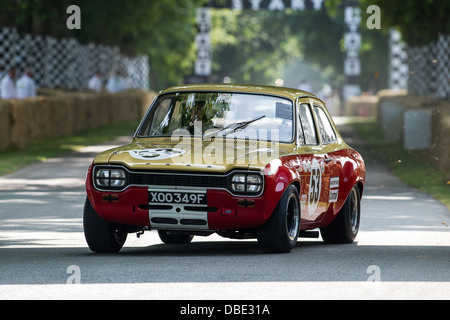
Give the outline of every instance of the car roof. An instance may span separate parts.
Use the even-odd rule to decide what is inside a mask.
[[[301,97],[309,97],[314,98],[320,100],[317,96],[309,92],[303,91],[302,90],[285,87],[270,86],[260,85],[251,85],[229,84],[190,84],[188,85],[182,85],[169,88],[160,92],[162,94],[177,92],[189,92],[202,91],[225,92],[240,92],[245,93],[266,94],[279,96],[294,100]]]

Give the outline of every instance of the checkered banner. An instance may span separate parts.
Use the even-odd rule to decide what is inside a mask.
[[[78,40],[70,38],[58,39],[48,36],[44,36],[24,34],[19,34],[15,28],[1,27],[0,32],[0,66],[5,70],[13,66],[20,72],[26,69],[31,69],[34,74],[34,79],[39,87],[58,88],[77,90],[86,89],[89,80],[97,71],[102,75],[104,83],[112,73],[121,72],[128,78],[128,88],[149,90],[149,75],[150,69],[148,56],[127,57],[122,55],[117,47],[110,47],[93,44],[80,44]]]
[[[429,96],[441,99],[450,98],[450,36],[441,35],[437,41],[427,46],[419,47],[412,47],[408,48],[408,58],[410,75],[409,76],[409,91],[418,95],[425,96]]]
[[[414,47],[409,47],[402,42],[400,33],[395,30],[390,30],[390,89],[408,89],[409,93],[420,96],[425,96],[440,99],[446,99],[450,98],[450,35],[441,35],[438,40],[426,46]]]
[[[400,32],[394,29],[390,29],[390,38],[389,43],[390,53],[389,57],[390,61],[389,66],[389,88],[399,90],[408,89],[409,68],[408,65],[408,57],[406,44],[402,41],[402,37]]]

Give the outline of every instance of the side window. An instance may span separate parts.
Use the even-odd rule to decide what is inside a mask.
[[[329,144],[336,141],[336,134],[327,115],[326,114],[323,109],[317,106],[314,106],[314,111],[318,120],[318,125],[322,139],[322,143],[325,144]]]
[[[315,145],[319,144],[318,138],[316,132],[312,113],[310,108],[308,104],[304,104],[300,105],[300,121],[302,126],[304,137],[304,144],[307,145]]]

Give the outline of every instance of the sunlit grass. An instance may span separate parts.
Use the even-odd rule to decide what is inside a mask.
[[[371,150],[371,155],[376,157],[386,165],[393,173],[410,186],[425,192],[443,203],[450,209],[450,183],[447,175],[442,172],[434,161],[430,159],[428,151],[409,151],[404,149],[401,143],[390,142],[386,142],[383,138],[381,127],[378,123],[374,121],[368,122],[352,122],[351,125]]]

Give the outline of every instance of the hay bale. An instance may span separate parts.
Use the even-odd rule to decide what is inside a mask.
[[[444,175],[445,179],[450,180],[450,102],[446,102],[442,103],[437,107],[434,115],[433,128],[432,151],[431,155],[436,161]]]
[[[74,131],[74,114],[73,99],[69,96],[54,96],[46,99],[44,104],[42,106],[42,111],[44,116],[41,119],[41,123],[43,131],[43,137],[67,136],[72,134]]]
[[[29,143],[42,137],[42,132],[46,129],[42,127],[41,119],[46,116],[42,114],[41,99],[34,99],[30,100],[11,100],[12,108],[12,124],[11,133],[12,139],[11,139],[13,147],[23,148]]]
[[[362,95],[364,96],[354,96],[349,98],[346,102],[345,109],[346,107],[345,114],[347,116],[370,117],[377,116],[377,108],[379,101],[378,96]]]
[[[96,98],[88,94],[84,94],[79,94],[71,95],[73,102],[73,108],[74,116],[73,114],[74,128],[74,132],[94,128],[96,127],[96,123],[95,119],[97,111],[96,104],[95,105]]]
[[[141,107],[140,114],[142,118],[146,113],[158,95],[158,93],[153,91],[148,92],[144,91],[142,91],[141,103]]]
[[[11,134],[12,110],[12,106],[9,101],[0,101],[0,150],[4,150],[9,148],[11,145]]]
[[[408,95],[408,91],[404,90],[396,90],[386,89],[384,90],[380,90],[377,95],[379,100],[377,107],[376,116],[378,122],[382,122],[385,115],[383,115],[383,111],[388,110],[393,106],[395,109],[399,106],[404,106],[404,100]]]
[[[137,91],[130,91],[113,94],[106,95],[105,98],[107,102],[104,103],[108,105],[107,116],[108,114],[108,123],[116,123],[127,120],[138,120],[142,118],[142,111],[149,98],[146,92],[135,90]]]
[[[45,95],[34,99],[22,100],[0,101],[0,149],[4,149],[12,146],[22,148],[31,142],[39,139],[57,136],[67,136],[80,131],[128,120],[141,119],[148,108],[152,100],[156,97],[157,93],[138,90],[129,91],[116,94],[83,92],[68,92],[47,90]]]

